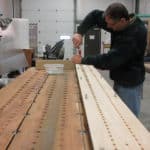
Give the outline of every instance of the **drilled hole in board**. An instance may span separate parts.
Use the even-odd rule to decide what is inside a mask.
[[[32,144],[36,144],[36,141],[33,141]]]
[[[42,132],[38,130],[39,131],[35,131],[38,133]]]

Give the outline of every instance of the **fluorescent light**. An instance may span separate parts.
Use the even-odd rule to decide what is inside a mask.
[[[64,40],[69,40],[71,37],[67,35],[64,35],[60,36],[60,38],[61,40],[66,39]]]

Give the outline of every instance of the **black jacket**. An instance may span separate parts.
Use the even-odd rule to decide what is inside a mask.
[[[78,28],[77,32],[83,35],[93,26],[97,26],[106,30],[111,33],[111,47],[110,51],[106,54],[96,54],[98,55],[84,57],[82,60],[82,64],[89,64],[93,65],[98,68],[102,69],[106,69],[110,70],[110,78],[115,82],[123,86],[135,86],[140,84],[144,81],[145,77],[144,58],[144,52],[146,47],[147,41],[147,30],[143,22],[137,17],[136,17],[134,22],[127,26],[124,30],[118,31],[113,31],[107,28],[107,25],[104,19],[103,15],[103,11],[95,10],[94,10],[85,17],[85,18]]]

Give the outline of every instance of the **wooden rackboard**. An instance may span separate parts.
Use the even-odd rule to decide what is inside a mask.
[[[3,149],[7,149],[7,148],[15,136],[19,131],[19,128],[26,117],[30,109],[36,98],[36,97],[42,86],[47,77],[47,75],[44,71],[39,72],[32,68],[33,69],[30,69],[25,73],[21,76],[20,76],[15,80],[7,86],[0,90],[1,99],[0,100],[0,148]]]
[[[121,149],[119,150],[126,149],[145,149],[149,150],[150,148],[150,135],[148,131],[146,129],[140,122],[127,107],[121,100],[100,74],[93,66],[80,65],[76,65],[76,68],[81,91],[82,97],[87,118],[91,137],[94,150],[106,149]]]
[[[80,100],[80,95],[75,72],[74,70],[71,70],[59,75],[47,75],[43,69],[38,71],[32,68],[19,77],[13,82],[9,85],[4,88],[0,93],[3,97],[3,101],[0,101],[1,110],[0,123],[0,149],[21,150],[29,150],[33,149],[40,150],[68,150],[72,149],[76,150],[78,146],[78,150],[90,150],[91,146],[89,140],[89,135],[87,130],[83,121],[85,121],[83,114],[82,106]],[[16,85],[17,90],[12,91]],[[7,96],[10,90],[11,96]]]

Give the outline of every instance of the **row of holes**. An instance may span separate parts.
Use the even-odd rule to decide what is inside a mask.
[[[91,84],[85,71],[83,67],[81,67],[81,69],[87,82],[92,94],[94,99],[97,106],[97,108],[102,119],[104,124],[109,137],[110,137],[110,141],[111,141],[114,148],[114,150],[117,150],[117,146],[111,132],[107,121],[98,103],[98,99],[96,97],[93,89],[92,88]]]
[[[135,134],[134,135],[133,131],[124,118],[117,108],[113,102],[111,97],[110,96],[102,86],[103,85],[101,85],[99,80],[93,72],[92,69],[89,69],[92,74],[95,78],[98,83],[103,89],[105,93],[108,97],[111,103],[115,109],[116,111],[119,115],[125,125],[131,134],[132,136],[140,147],[142,149],[140,150],[144,150],[143,146],[142,145],[139,141]],[[116,94],[113,96],[116,97]]]
[[[19,89],[12,97],[8,102],[7,104],[8,105],[4,105],[1,110],[3,110],[3,112],[6,108],[6,106],[8,107],[12,102],[18,99],[18,97],[22,97],[20,96],[23,95],[22,99],[20,99],[20,102],[22,103],[17,104],[13,110],[11,110],[11,112],[8,118],[7,117],[3,125],[1,125],[1,128],[4,133],[6,128],[8,125],[12,125],[9,123],[12,121],[14,121],[14,119],[17,115],[17,114],[21,113],[20,110],[23,110],[24,105],[26,101],[27,99],[28,101],[28,96],[32,93],[36,91],[32,90],[32,87],[36,87],[38,82],[40,82],[40,84],[38,84],[38,88],[40,88],[41,84],[41,80],[43,77],[42,75],[38,76],[36,74],[36,73],[32,75],[24,84],[25,85],[20,86],[22,87],[20,88]],[[28,86],[31,85],[29,86],[31,86],[31,90],[28,89],[28,91],[25,91],[26,88],[24,87]],[[38,77],[38,78],[35,83],[32,83],[31,81],[33,80],[31,79],[37,78]],[[15,133],[16,135],[15,130],[11,133],[13,134]],[[30,82],[33,84],[30,85]],[[1,133],[2,135],[2,132]]]
[[[39,120],[39,124],[36,130],[34,137],[35,137],[33,141],[32,140],[32,145],[30,146],[32,146],[31,150],[34,150],[40,135],[42,126],[44,121],[46,117],[47,112],[49,107],[49,104],[52,99],[56,85],[56,77],[53,81],[53,83],[52,81],[48,87],[49,91],[48,95],[47,100],[43,109],[40,121]]]

